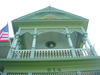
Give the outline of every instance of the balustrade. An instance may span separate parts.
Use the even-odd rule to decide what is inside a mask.
[[[57,72],[55,73],[32,73],[32,75],[77,75],[77,72],[60,72],[62,73]],[[28,73],[7,73],[7,75],[28,75]]]
[[[28,75],[28,73],[7,73],[7,75]]]
[[[13,56],[11,57],[16,58],[30,58],[30,56],[31,50],[14,50]]]
[[[54,73],[34,73],[31,75],[77,75],[77,72],[56,72]]]
[[[45,73],[41,72],[43,73],[32,73],[31,75],[78,75],[77,72],[78,71],[71,71],[73,72],[70,71],[68,72],[57,72]],[[92,71],[80,71],[80,75],[100,75],[100,70],[94,70]],[[7,75],[30,75],[28,73],[7,73]]]
[[[81,75],[100,75],[100,70],[97,70],[93,71],[85,71],[81,72]]]
[[[75,49],[76,56],[79,57],[90,56],[94,56],[93,53],[90,48],[78,48],[80,49]]]
[[[61,58],[68,57],[72,57],[71,50],[69,49],[45,49],[47,50],[43,49],[39,49],[35,50],[35,53],[34,58]]]
[[[72,54],[71,49],[35,49],[34,53],[34,57],[32,58],[64,58],[73,57]],[[12,58],[30,58],[31,54],[31,50],[14,50]],[[89,48],[77,48],[79,49],[75,49],[76,56],[79,57],[93,56],[94,56],[94,55],[91,49]]]

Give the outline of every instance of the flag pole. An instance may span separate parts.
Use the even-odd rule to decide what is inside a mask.
[[[9,34],[9,38],[10,48],[11,46],[11,41],[10,36]],[[9,28],[10,30],[9,25],[7,21],[8,29],[8,31],[10,34],[9,30]]]

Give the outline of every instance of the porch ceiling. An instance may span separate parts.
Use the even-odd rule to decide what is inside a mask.
[[[56,46],[55,45],[54,49],[58,49],[61,48],[59,49],[69,48],[69,46],[68,41],[65,35],[57,32],[48,32],[41,34],[38,36],[37,37],[36,49],[47,49],[48,47],[46,45],[47,42],[51,41],[55,42]]]
[[[69,44],[68,39],[65,34],[59,33],[60,32],[48,31],[50,32],[46,32],[39,35],[37,35],[36,40],[36,47],[34,48],[39,49],[49,49],[49,47],[47,47],[46,43],[51,41],[55,43],[55,47],[51,48],[54,49],[65,49],[70,48]],[[22,48],[20,48],[24,50],[25,49],[29,50],[27,49],[32,49],[32,47],[33,35],[27,32],[28,33],[23,34],[20,38],[21,40],[21,44]],[[80,34],[75,35],[76,33],[75,32],[71,34],[71,37],[73,45],[75,48],[80,48],[80,46],[82,42],[81,43],[82,40],[81,36],[80,38],[79,35]],[[80,39],[77,39],[78,36]],[[80,43],[78,43],[79,41]]]

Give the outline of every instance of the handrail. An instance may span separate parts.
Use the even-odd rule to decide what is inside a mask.
[[[30,50],[13,50],[16,51],[32,51]]]
[[[71,50],[69,49],[35,49],[35,51],[38,50],[39,51],[40,50],[44,51],[45,50],[53,50],[51,51],[58,50]]]

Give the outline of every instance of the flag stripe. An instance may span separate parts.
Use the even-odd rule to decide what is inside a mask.
[[[0,38],[2,35],[3,31],[0,31]]]
[[[0,41],[9,41],[9,36],[8,29],[8,25],[6,25],[0,32]]]
[[[10,38],[1,38],[0,40],[8,40]]]
[[[1,41],[9,41],[9,39],[7,40],[0,40]]]
[[[1,35],[2,31],[2,29],[0,32]]]

